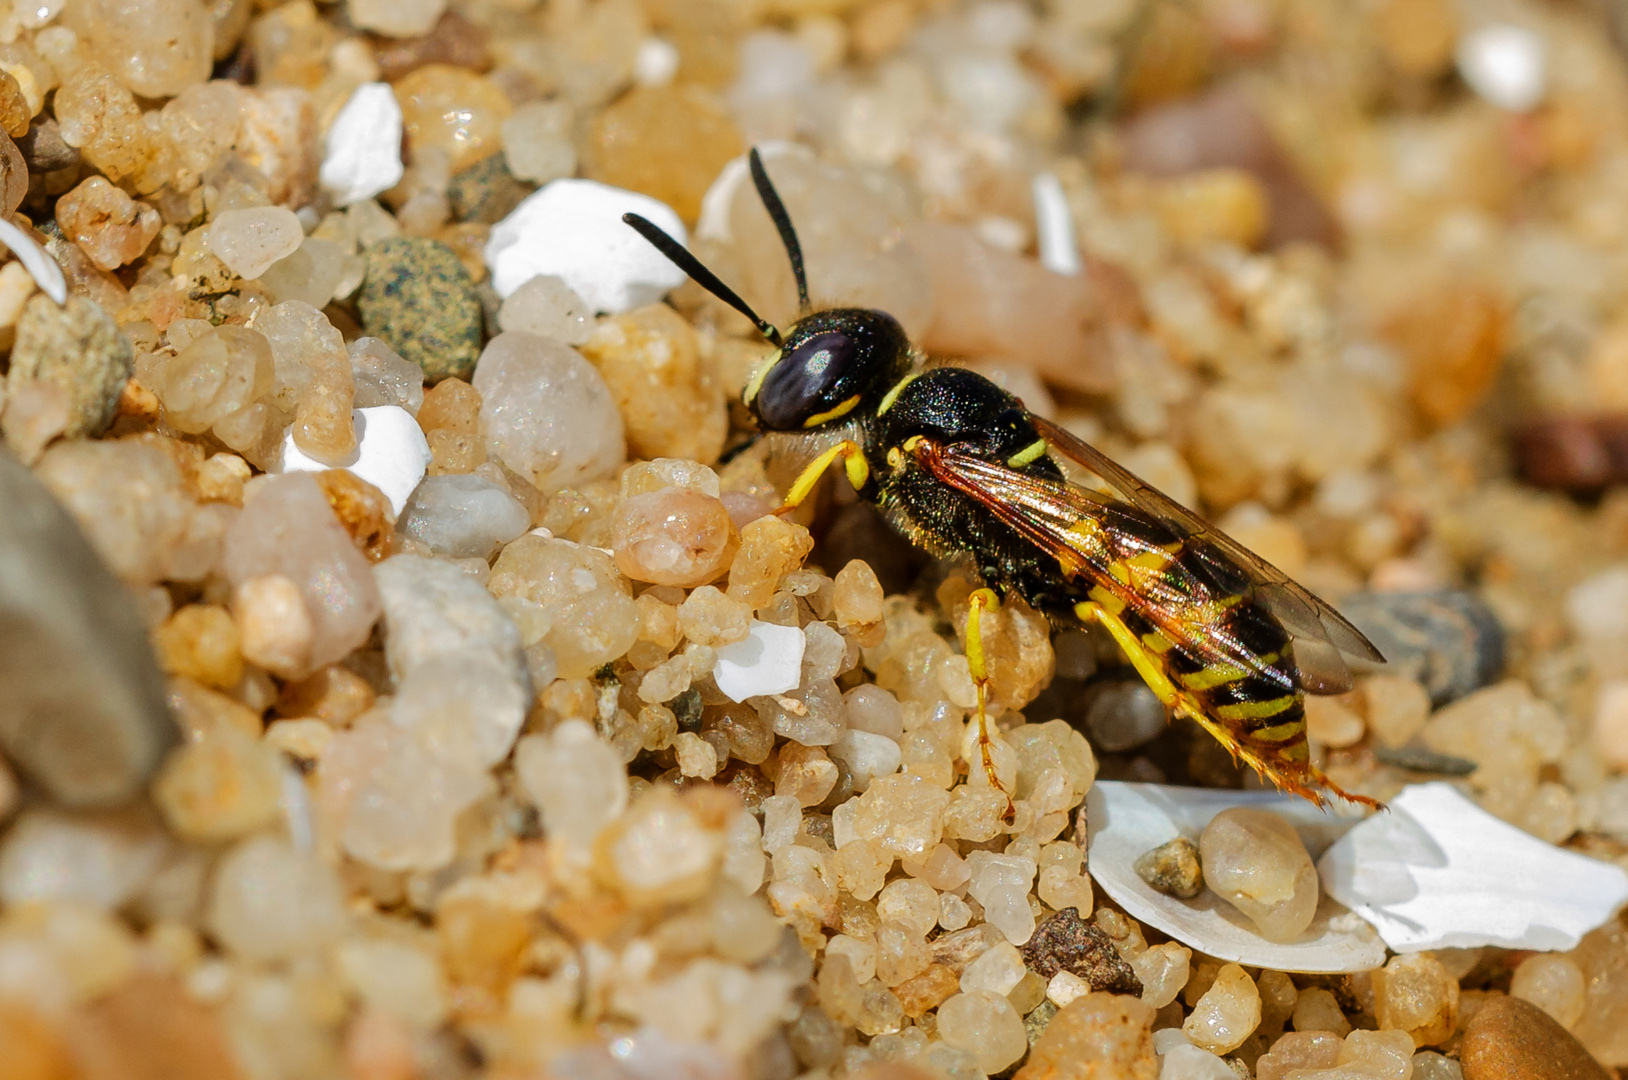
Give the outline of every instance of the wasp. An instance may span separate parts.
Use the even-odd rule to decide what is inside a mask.
[[[1379,650],[1333,608],[1246,548],[1061,427],[1026,410],[1018,399],[976,372],[950,366],[925,366],[900,324],[884,311],[856,308],[811,310],[800,241],[755,148],[749,155],[749,174],[791,260],[802,314],[785,333],[763,319],[684,247],[638,214],[623,219],[702,287],[749,319],[777,350],[753,373],[743,401],[764,432],[823,435],[830,443],[794,480],[781,511],[797,506],[838,461],[854,489],[914,543],[937,556],[970,556],[983,583],[972,596],[964,649],[977,693],[978,742],[989,782],[1006,796],[995,774],[985,704],[989,682],[980,633],[980,616],[1014,593],[1057,626],[1100,625],[1171,714],[1190,717],[1265,780],[1326,807],[1323,788],[1348,801],[1378,806],[1373,800],[1340,790],[1309,759],[1304,696],[1345,692],[1353,683],[1345,657],[1383,663]],[[1104,480],[1109,494],[1067,480],[1059,461],[1070,461]]]

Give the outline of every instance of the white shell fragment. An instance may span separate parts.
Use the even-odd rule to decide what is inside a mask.
[[[325,141],[325,155],[319,174],[321,184],[333,197],[336,205],[345,206],[369,199],[395,186],[403,178],[404,168],[401,157],[403,113],[389,83],[371,82],[357,87],[341,109],[328,131]]]
[[[800,629],[753,620],[745,639],[719,648],[712,674],[719,689],[733,701],[741,702],[751,697],[787,693],[799,685],[806,637]]]
[[[1575,947],[1582,936],[1608,920],[1628,899],[1628,875],[1620,867],[1559,849],[1487,813],[1449,783],[1437,782],[1410,786],[1389,803],[1389,810],[1354,827],[1324,854],[1318,865],[1326,891],[1373,925],[1387,944],[1397,952],[1487,946],[1541,950],[1566,950]]]
[[[682,245],[688,238],[679,216],[657,199],[592,181],[567,178],[553,181],[525,199],[494,228],[484,253],[495,291],[504,299],[533,277],[549,274],[560,278],[595,311],[616,314],[655,302],[685,281],[685,274],[622,220],[623,213],[632,212],[645,217]]]
[[[65,304],[67,297],[65,278],[58,263],[36,241],[20,228],[5,218],[0,216],[0,241],[13,252],[41,290],[58,304]]]
[[[357,443],[356,450],[340,463],[331,465],[305,455],[294,443],[291,429],[285,434],[279,457],[267,471],[275,473],[306,471],[316,472],[340,467],[378,488],[390,502],[393,514],[399,517],[409,498],[425,475],[432,456],[421,428],[411,414],[398,406],[377,406],[355,410],[353,414]]]
[[[1053,172],[1041,172],[1034,177],[1031,188],[1039,261],[1046,269],[1064,276],[1078,275],[1082,269],[1082,261],[1072,211],[1060,181]]]
[[[1491,23],[1465,33],[1458,43],[1455,54],[1456,66],[1465,83],[1481,97],[1492,104],[1510,111],[1523,112],[1535,107],[1543,98],[1546,86],[1546,59],[1543,40],[1531,30],[1505,23]]]
[[[1307,932],[1298,941],[1280,944],[1262,937],[1245,916],[1208,889],[1188,902],[1155,891],[1136,874],[1132,864],[1144,853],[1183,834],[1196,843],[1205,825],[1220,811],[1240,806],[1269,810],[1291,823],[1314,858],[1355,822],[1321,810],[1302,799],[1277,794],[1098,781],[1088,795],[1089,844],[1087,866],[1092,879],[1129,914],[1189,946],[1218,959],[1291,972],[1339,973],[1370,970],[1384,964],[1387,949],[1371,927],[1325,895]]]

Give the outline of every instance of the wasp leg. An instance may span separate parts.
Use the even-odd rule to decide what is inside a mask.
[[[989,735],[986,706],[989,678],[984,655],[981,631],[981,614],[985,608],[991,611],[998,609],[998,599],[989,588],[979,588],[971,594],[964,646],[970,673],[976,689],[976,720],[978,727],[978,745],[986,777],[991,787],[1006,798],[1007,806],[1003,819],[1009,823],[1015,818],[1015,804],[1010,794],[999,781],[993,760],[992,743]]]
[[[869,480],[869,466],[859,445],[851,440],[843,440],[816,457],[799,475],[788,492],[784,502],[774,513],[783,514],[797,507],[811,494],[822,475],[839,457],[843,459],[846,473],[851,484],[856,491],[861,490]]]

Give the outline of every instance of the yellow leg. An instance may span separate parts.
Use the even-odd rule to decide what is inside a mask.
[[[825,451],[812,461],[799,475],[788,492],[785,501],[774,513],[783,514],[797,507],[811,494],[822,475],[839,457],[843,459],[846,473],[850,482],[856,491],[863,488],[869,477],[869,466],[859,445],[851,440],[844,440]]]
[[[965,651],[971,676],[975,684],[977,706],[978,744],[985,774],[990,786],[1007,798],[1007,807],[1004,817],[1009,823],[1015,816],[1015,805],[1010,794],[999,781],[994,762],[986,712],[986,705],[989,677],[984,654],[981,630],[981,615],[985,607],[992,612],[998,609],[998,599],[989,588],[980,588],[971,593],[965,643]]]

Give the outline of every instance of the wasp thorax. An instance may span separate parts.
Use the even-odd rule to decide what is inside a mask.
[[[869,393],[882,394],[908,363],[909,349],[907,337],[898,322],[883,312],[861,309],[837,309],[808,316],[789,330],[782,348],[747,389],[744,400],[765,428],[772,430],[805,430],[841,419],[853,411]]]

